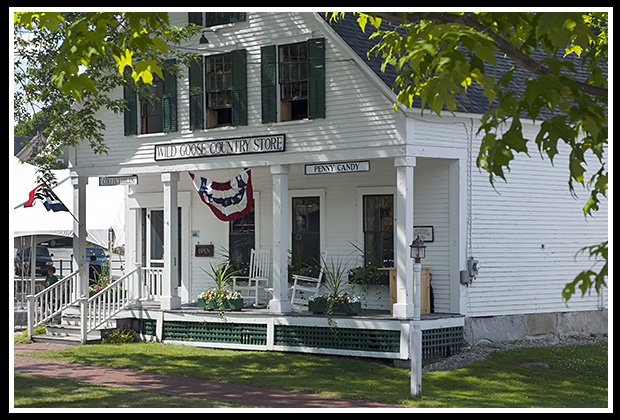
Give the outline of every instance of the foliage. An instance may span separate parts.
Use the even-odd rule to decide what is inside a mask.
[[[47,122],[52,130],[44,147],[28,158],[40,168],[39,179],[53,185],[54,177],[50,170],[66,146],[76,146],[83,141],[87,141],[94,153],[103,155],[108,149],[104,140],[105,125],[96,115],[101,108],[120,114],[126,107],[122,96],[110,94],[118,87],[124,85],[137,86],[151,84],[154,72],[163,78],[162,67],[166,58],[176,57],[179,65],[193,59],[195,55],[170,48],[199,33],[195,25],[179,28],[170,26],[167,13],[127,13],[99,12],[76,13],[58,12],[16,12],[14,16],[13,38],[14,48],[14,120],[24,125],[34,118]],[[174,75],[179,72],[175,69],[170,69]]]
[[[211,271],[203,270],[206,274],[214,280],[215,284],[214,288],[207,289],[200,294],[197,298],[208,300],[214,299],[219,300],[229,300],[238,299],[242,297],[239,292],[233,292],[228,289],[229,284],[235,272],[230,269],[231,267],[228,261],[223,267],[218,263],[216,263],[215,267],[211,264]]]
[[[479,84],[492,109],[483,115],[478,132],[482,137],[477,166],[488,172],[491,185],[499,178],[505,181],[510,164],[518,153],[530,154],[532,142],[542,157],[546,156],[553,163],[562,143],[570,148],[568,185],[571,193],[575,197],[575,182],[589,189],[589,196],[583,208],[584,215],[589,216],[599,209],[601,197],[607,197],[608,171],[607,167],[608,125],[608,12],[502,12],[445,13],[439,12],[358,14],[359,27],[365,32],[369,22],[375,30],[369,37],[378,41],[368,54],[382,57],[382,72],[389,64],[398,72],[393,87],[397,95],[396,110],[400,104],[413,107],[415,97],[421,100],[421,112],[428,110],[439,115],[446,110],[453,113],[459,108],[467,110],[467,103],[463,100],[472,84]],[[605,285],[606,264],[599,273],[584,271],[575,279],[582,290]],[[503,53],[516,64],[506,72],[495,77],[487,71]],[[522,118],[542,121],[536,138],[526,138],[522,130]],[[607,242],[592,247],[606,262]],[[331,13],[331,20],[343,19],[344,13]],[[565,290],[564,296],[568,299],[574,286]],[[586,177],[586,166],[594,166]],[[384,19],[403,23],[384,23]]]
[[[102,339],[102,344],[123,344],[135,342],[139,341],[139,337],[138,333],[129,329],[116,329],[106,334]]]

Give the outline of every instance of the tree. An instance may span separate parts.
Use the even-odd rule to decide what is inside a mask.
[[[549,13],[510,12],[458,13],[419,12],[415,13],[358,13],[358,23],[363,32],[369,23],[376,29],[369,37],[377,40],[377,44],[367,53],[382,57],[382,72],[388,65],[395,68],[397,75],[392,88],[398,93],[395,108],[400,104],[412,107],[415,98],[421,98],[421,112],[429,110],[437,114],[447,111],[454,113],[458,107],[468,108],[462,99],[473,82],[482,86],[491,108],[480,120],[481,145],[477,160],[478,167],[488,172],[491,185],[499,178],[506,181],[506,172],[516,153],[528,154],[533,141],[541,156],[547,156],[552,163],[557,153],[560,140],[570,147],[568,184],[571,194],[575,197],[575,182],[589,188],[590,195],[583,208],[586,218],[599,209],[600,197],[607,197],[608,171],[606,165],[608,134],[608,78],[606,70],[608,59],[608,14],[604,12],[589,13],[575,12]],[[563,289],[563,297],[568,301],[578,286],[584,295],[593,285],[597,292],[606,284],[608,241],[581,249],[595,258],[602,257],[604,263],[599,271],[585,270]],[[498,54],[505,54],[515,65],[503,75],[491,76],[487,70],[491,66],[495,66]],[[522,117],[543,121],[535,139],[525,138],[522,131]],[[592,160],[598,166],[586,180],[586,166],[593,165]],[[341,19],[344,14],[332,12],[331,20]],[[397,23],[382,26],[383,19]]]
[[[14,16],[14,79],[16,86],[14,95],[15,119],[19,124],[29,121],[33,115],[49,121],[52,131],[44,148],[29,158],[38,166],[40,179],[53,183],[53,175],[50,170],[64,146],[75,146],[82,141],[88,141],[93,151],[99,154],[107,153],[104,137],[105,125],[95,114],[104,107],[118,114],[125,109],[125,100],[111,96],[110,92],[118,86],[152,84],[154,73],[163,78],[162,68],[166,58],[179,57],[178,64],[184,63],[193,58],[193,54],[183,53],[170,47],[197,34],[197,27],[192,24],[184,28],[170,27],[167,13],[124,13],[102,12],[74,13],[49,12],[45,13],[30,12],[26,13],[16,12]],[[179,73],[176,67],[167,69],[173,74]]]

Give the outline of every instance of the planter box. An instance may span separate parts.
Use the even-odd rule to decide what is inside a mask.
[[[354,303],[345,303],[335,304],[333,307],[333,313],[337,313],[344,314],[354,315],[358,314],[361,310],[361,302],[356,302]],[[328,303],[323,301],[319,301],[315,302],[308,302],[308,310],[314,313],[324,313],[327,311]]]
[[[243,298],[239,298],[241,299],[225,300],[220,301],[222,305],[220,308],[220,303],[216,300],[212,300],[198,299],[198,307],[203,308],[207,311],[210,310],[229,310],[238,311],[243,308]]]

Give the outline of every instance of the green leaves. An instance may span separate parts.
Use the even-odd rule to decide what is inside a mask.
[[[132,77],[136,82],[141,79],[145,83],[152,84],[153,73],[162,75],[161,69],[156,60],[149,57],[165,54],[170,50],[164,37],[170,32],[167,13],[131,13],[93,12],[80,14],[77,18],[68,22],[60,12],[53,13],[16,13],[14,17],[16,30],[23,28],[29,30],[64,31],[64,36],[54,63],[54,73],[51,80],[63,93],[81,102],[84,90],[93,94],[97,94],[97,87],[90,76],[86,74],[86,69],[98,65],[98,61],[103,59],[109,50],[116,61],[119,74],[123,75],[126,66],[133,68]]]

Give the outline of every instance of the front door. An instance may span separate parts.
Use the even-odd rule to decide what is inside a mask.
[[[164,267],[164,209],[152,209],[142,208],[142,262],[144,267],[156,269]],[[182,214],[181,207],[178,207],[178,261],[182,262]],[[178,263],[178,286],[182,285],[182,264]]]

